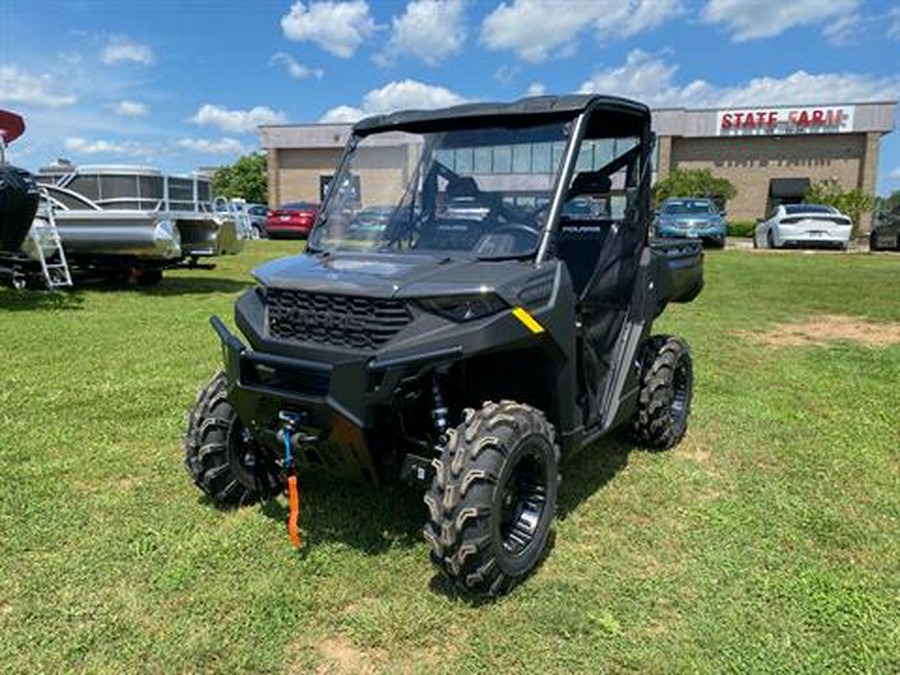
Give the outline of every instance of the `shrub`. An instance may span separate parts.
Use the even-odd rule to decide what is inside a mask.
[[[805,196],[806,203],[826,204],[834,207],[850,218],[853,224],[853,231],[852,236],[858,236],[861,214],[874,208],[875,198],[856,188],[847,191],[835,179],[827,179],[815,183],[810,187]]]
[[[757,223],[752,220],[736,220],[734,221],[727,221],[727,235],[730,237],[753,237]]]
[[[694,170],[690,169],[676,169],[666,178],[657,182],[653,187],[653,196],[655,207],[670,197],[705,197],[715,199],[720,206],[737,195],[737,191],[733,184],[726,179],[715,177],[709,169]]]

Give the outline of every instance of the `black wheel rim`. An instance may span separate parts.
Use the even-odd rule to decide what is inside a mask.
[[[535,448],[520,456],[510,472],[502,488],[500,503],[500,536],[505,551],[513,557],[522,554],[534,541],[540,530],[540,526],[546,510],[547,475],[546,466]]]
[[[265,486],[262,479],[265,473],[264,458],[260,452],[260,448],[249,431],[239,419],[235,418],[229,430],[227,446],[229,463],[242,484],[248,487],[252,487],[260,491],[264,491]]]
[[[672,400],[670,406],[670,413],[675,424],[680,429],[685,422],[688,414],[689,402],[691,371],[689,362],[685,359],[681,359],[678,363],[673,374],[672,391]]]

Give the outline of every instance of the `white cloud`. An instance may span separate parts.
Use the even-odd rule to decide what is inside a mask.
[[[625,38],[660,25],[683,11],[681,0],[579,0],[512,0],[508,3],[504,1],[483,20],[480,41],[491,50],[513,50],[524,60],[535,62],[545,60],[549,55],[562,56],[570,55],[577,46],[577,38],[581,32],[591,30],[599,41],[608,41]]]
[[[239,140],[229,137],[224,137],[218,140],[190,138],[185,138],[178,140],[176,144],[179,148],[191,151],[206,154],[239,154],[245,152],[245,148]]]
[[[385,51],[376,59],[383,64],[390,63],[397,57],[406,55],[420,59],[432,65],[461,51],[466,38],[465,19],[465,6],[463,0],[410,0],[402,16],[392,18],[392,33]]]
[[[900,181],[900,166],[899,166],[889,173],[889,178],[892,180],[896,180]]]
[[[890,21],[890,25],[887,34],[889,38],[900,40],[900,6],[891,9],[888,16]]]
[[[526,96],[543,96],[546,92],[546,87],[543,83],[539,82],[532,82],[529,86],[526,92]]]
[[[363,110],[368,112],[379,113],[389,112],[402,109],[431,109],[455,105],[465,102],[464,98],[444,87],[425,84],[415,80],[407,80],[391,82],[383,87],[369,92],[363,98]]]
[[[344,2],[332,0],[311,1],[308,7],[301,1],[294,3],[289,12],[281,18],[281,26],[286,38],[295,41],[312,41],[331,54],[343,58],[351,58],[356,51],[373,33],[377,29],[366,0],[352,0]]]
[[[269,66],[276,65],[283,66],[291,77],[295,79],[302,79],[310,77],[314,77],[321,80],[324,75],[324,70],[317,68],[311,68],[300,63],[292,56],[284,52],[277,52],[270,57]]]
[[[820,23],[853,13],[859,5],[859,0],[791,0],[779,2],[768,2],[757,0],[709,0],[701,15],[706,22],[723,24],[737,42],[775,36],[793,27]]]
[[[58,84],[47,74],[37,75],[25,72],[14,66],[6,65],[0,65],[0,103],[19,104],[53,108],[59,108],[74,104],[77,100],[77,96],[70,93],[63,93],[57,89]]]
[[[846,46],[859,43],[874,23],[881,22],[878,17],[864,17],[857,13],[841,15],[823,28],[822,34],[830,44],[837,46]]]
[[[319,121],[323,123],[335,124],[340,123],[352,123],[357,121],[366,116],[365,112],[359,108],[346,105],[342,105],[329,109]]]
[[[760,77],[728,87],[720,87],[701,79],[683,83],[677,81],[678,66],[670,60],[635,49],[628,55],[624,65],[599,70],[581,85],[580,91],[619,95],[643,101],[655,107],[685,107],[690,108],[808,103],[848,102],[891,99],[900,97],[900,75],[876,77],[864,74],[842,73],[812,74],[799,70],[784,78]]]
[[[152,63],[154,59],[153,53],[149,46],[135,42],[123,36],[117,36],[115,35],[110,37],[101,54],[101,61],[107,65],[112,65],[127,62],[133,62],[148,65]]]
[[[520,71],[519,66],[512,66],[505,64],[497,68],[494,74],[494,78],[503,85],[507,87],[512,85]]]
[[[148,115],[149,111],[147,105],[144,103],[135,101],[123,100],[115,105],[114,110],[119,115],[130,117],[139,117]]]
[[[259,125],[270,124],[281,124],[287,121],[286,115],[282,112],[273,110],[265,106],[256,106],[249,110],[230,110],[223,107],[211,104],[203,104],[191,119],[194,124],[215,126],[226,132],[243,133],[255,130]]]
[[[466,99],[444,87],[430,85],[414,80],[409,79],[401,81],[393,81],[381,88],[370,91],[364,96],[360,108],[344,105],[328,110],[319,121],[326,122],[354,122],[366,116],[406,109],[431,109],[445,107],[465,103]]]
[[[147,148],[138,143],[117,141],[99,140],[90,140],[80,137],[67,137],[64,142],[64,146],[67,151],[85,154],[135,155],[143,155],[147,154]]]

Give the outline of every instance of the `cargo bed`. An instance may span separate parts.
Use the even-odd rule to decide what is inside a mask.
[[[650,241],[651,253],[655,256],[665,261],[668,272],[661,281],[664,288],[668,286],[668,300],[675,302],[689,302],[695,298],[702,289],[704,284],[703,267],[703,249],[701,241],[695,240],[668,238],[659,238]]]

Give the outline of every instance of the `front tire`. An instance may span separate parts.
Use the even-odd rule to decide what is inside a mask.
[[[644,350],[642,375],[637,409],[632,422],[632,431],[639,442],[651,448],[662,450],[669,449],[678,444],[686,432],[689,417],[693,383],[693,369],[689,346],[685,341],[671,336],[655,336],[649,340]]]
[[[447,432],[447,440],[434,464],[436,471],[431,487],[424,498],[430,513],[423,534],[432,546],[431,559],[460,589],[491,597],[507,592],[534,569],[545,552],[556,507],[560,453],[552,426],[538,409],[511,401],[503,401],[499,404],[487,402],[480,410],[466,409],[463,424]]]
[[[189,414],[186,432],[183,438],[186,468],[197,486],[218,506],[227,508],[249,504],[277,493],[282,489],[282,478],[277,464],[268,457],[253,440],[226,397],[226,376],[220,371],[199,394],[195,405]]]
[[[767,231],[766,241],[767,243],[767,248],[772,249],[777,249],[775,242],[774,236],[771,229]]]

